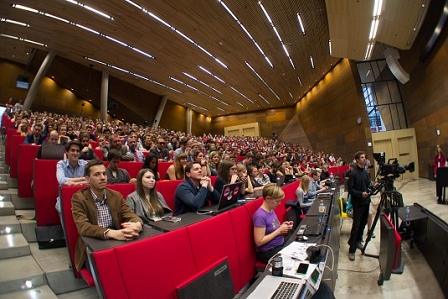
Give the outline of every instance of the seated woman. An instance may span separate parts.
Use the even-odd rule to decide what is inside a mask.
[[[156,220],[166,214],[171,214],[172,210],[168,206],[161,193],[156,190],[156,182],[154,172],[149,169],[145,168],[138,171],[136,182],[136,190],[127,196],[126,202],[133,212],[141,218],[145,224],[149,224],[151,220]]]
[[[221,161],[221,158],[218,152],[214,151],[211,151],[208,158],[209,161],[208,162],[212,176],[216,176],[218,172],[219,165]]]
[[[262,190],[264,186],[265,185],[270,182],[268,177],[266,184],[263,184],[258,180],[257,180],[259,173],[259,171],[257,167],[252,165],[250,165],[247,167],[247,171],[249,178],[249,179],[252,185],[253,189],[254,192],[260,190]]]
[[[174,163],[168,167],[167,172],[165,176],[165,179],[170,180],[184,180],[185,178],[185,168],[188,163],[187,160],[187,154],[183,153],[179,154],[177,154],[175,158]]]
[[[202,170],[204,176],[209,176],[211,175],[211,171],[206,158],[205,159],[205,155],[200,151],[196,151],[193,155],[193,160],[201,164]]]
[[[284,191],[274,183],[269,183],[263,189],[263,202],[259,209],[253,214],[254,238],[257,254],[257,259],[261,262],[268,263],[271,258],[282,249],[284,242],[283,234],[285,234],[293,228],[293,223],[288,221],[281,224],[280,223],[274,211],[277,206],[281,204],[282,200],[285,196]]]
[[[21,119],[20,124],[19,124],[17,129],[17,133],[22,136],[27,136],[30,132],[30,126],[27,119],[23,118],[25,119]]]
[[[232,184],[238,181],[238,177],[235,164],[236,163],[229,161],[222,161],[218,170],[218,177],[215,182],[213,188],[221,195],[224,185],[228,184]],[[245,184],[243,185],[241,189],[241,194],[245,194]]]
[[[264,186],[270,183],[270,179],[268,175],[265,172],[266,169],[263,164],[259,163],[257,166],[258,174],[255,180],[258,184]]]
[[[158,158],[153,154],[149,154],[145,159],[142,169],[149,169],[153,171],[156,175],[156,181],[159,181],[160,179],[160,175],[158,171]]]
[[[302,209],[303,213],[305,213],[306,214],[313,202],[315,200],[309,197],[309,193],[310,179],[308,175],[303,175],[299,186],[296,190],[295,192],[296,196],[296,200]]]
[[[238,181],[241,181],[246,183],[245,186],[245,193],[253,193],[254,191],[254,187],[253,189],[252,183],[250,178],[248,178],[246,166],[243,164],[237,164],[236,167],[238,178],[237,182]]]

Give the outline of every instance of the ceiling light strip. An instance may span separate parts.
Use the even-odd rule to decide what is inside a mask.
[[[218,0],[218,1],[230,15],[236,22],[240,27],[246,34],[262,55],[270,66],[272,69],[273,67],[273,65],[267,56],[249,32],[241,22],[230,9],[223,1]]]
[[[30,25],[26,23],[21,22],[9,19],[4,18],[0,18],[0,21],[3,22],[10,23],[12,24],[21,26],[26,27],[30,27]]]
[[[84,58],[92,62],[93,62],[106,66],[133,76],[140,78],[157,85],[161,86],[165,88],[176,92],[182,94],[182,92],[176,89],[164,84],[146,77],[142,75],[138,74],[108,63],[92,58],[85,56],[84,57]]]
[[[6,34],[0,34],[0,36],[7,38],[8,38],[16,40],[22,41],[36,45],[38,45],[44,47],[48,47],[48,45],[46,44],[31,40],[25,38],[21,38],[19,37]]]
[[[365,60],[371,59],[370,58],[372,54],[375,41],[377,32],[379,25],[380,17],[382,10],[383,0],[375,0],[374,5],[372,22],[369,34],[368,45],[367,43],[366,49]]]
[[[218,102],[227,106],[229,106],[229,104],[221,100],[217,99],[217,98],[206,93],[197,88],[186,83],[178,79],[171,76],[169,76],[170,79],[183,85],[193,90],[210,98]]]
[[[83,7],[83,8],[101,16],[108,19],[113,20],[115,19],[111,16],[105,13],[94,8],[84,4],[77,1],[71,0],[66,0],[67,2]]]
[[[231,86],[230,87],[231,89],[240,95],[247,100],[253,104],[255,104],[254,101],[249,98],[243,94],[235,88]]]
[[[209,110],[205,108],[194,104],[189,102],[185,103],[189,105],[190,105],[199,109],[201,109],[207,111]]]
[[[258,95],[263,101],[264,101],[268,104],[272,106],[270,102],[265,99],[259,92]]]
[[[221,61],[219,59],[204,48],[198,44],[192,39],[159,17],[150,11],[130,0],[123,0],[127,3],[134,6],[135,7],[151,17],[177,33],[179,35],[195,46],[203,52],[213,59],[219,64],[228,70],[228,66]]]
[[[226,82],[206,69],[203,67],[199,65],[198,64],[198,68],[205,72],[217,80],[224,84],[226,84]]]
[[[149,58],[154,59],[156,58],[152,55],[141,50],[137,49],[130,45],[126,43],[112,37],[108,36],[88,27],[82,25],[56,16],[51,14],[28,7],[21,5],[16,4],[12,4],[12,7],[15,8],[31,12],[63,22],[97,35],[107,39],[127,48],[131,49]]]
[[[301,18],[299,13],[297,13],[297,17],[299,24],[300,27],[303,35],[307,35],[306,34]]]
[[[264,7],[260,0],[258,3],[266,17],[273,30],[277,37],[293,69],[295,69],[295,66],[284,43],[279,34],[267,11]]]
[[[265,85],[275,96],[280,102],[280,98],[279,97],[265,81],[254,69],[246,60],[245,63],[252,71]]]
[[[222,94],[222,92],[209,85],[202,81],[198,79],[192,75],[185,72],[183,72],[181,73],[188,77],[205,86],[211,89],[220,94]]]

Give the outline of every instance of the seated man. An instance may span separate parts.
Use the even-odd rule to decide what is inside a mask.
[[[106,170],[101,160],[91,160],[87,165],[85,169],[85,179],[90,184],[90,188],[84,188],[73,195],[72,200],[72,213],[79,235],[75,251],[75,266],[78,271],[82,268],[86,260],[86,247],[80,236],[92,237],[105,240],[110,239],[127,241],[138,237],[143,228],[143,224],[141,219],[131,211],[120,193],[106,188],[107,177],[106,176]]]
[[[99,159],[95,153],[92,147],[89,142],[90,140],[90,134],[86,133],[82,133],[80,137],[80,141],[82,146],[82,148],[79,159],[88,160]]]
[[[145,158],[145,157],[141,151],[137,149],[137,136],[135,135],[129,135],[128,137],[127,144],[129,149],[127,154],[129,154],[133,156],[134,158],[133,162],[144,162]]]
[[[109,143],[109,144],[102,147],[103,155],[103,160],[107,161],[108,152],[112,149],[116,149],[120,151],[122,155],[120,160],[127,161],[132,161],[134,160],[134,156],[129,153],[128,155],[127,150],[127,146],[122,145],[122,142],[120,138],[117,134],[110,136]]]
[[[326,186],[321,186],[319,183],[320,178],[320,174],[318,170],[315,169],[311,171],[310,184],[308,193],[308,200],[311,201],[315,199],[317,197],[318,193],[324,192],[329,188]]]
[[[175,210],[174,215],[178,215],[189,212],[196,212],[203,206],[207,204],[207,199],[210,199],[213,204],[217,204],[220,198],[219,192],[215,190],[211,184],[210,178],[203,175],[201,164],[198,162],[192,162],[185,167],[185,181],[178,185],[175,193],[175,197],[174,201],[175,205]]]
[[[150,152],[151,153],[157,157],[159,162],[160,161],[162,162],[165,161],[170,161],[171,159],[171,157],[167,148],[166,147],[166,143],[164,138],[160,137],[157,142],[156,146],[151,149]]]
[[[108,184],[127,183],[129,183],[131,178],[127,170],[119,168],[118,167],[122,157],[122,155],[120,151],[116,149],[111,149],[108,154],[107,158],[109,162],[107,169],[106,168],[107,182]]]
[[[35,124],[33,128],[33,132],[28,134],[25,139],[23,143],[26,144],[31,144],[40,145],[44,143],[45,143],[45,139],[46,137],[43,133],[42,135],[43,129],[43,128],[42,124]]]
[[[81,150],[81,144],[77,141],[70,141],[66,147],[66,153],[67,159],[58,161],[56,165],[56,175],[59,186],[69,186],[87,184],[87,181],[84,175],[84,170],[87,163],[85,160],[79,160],[79,154]],[[60,197],[58,197],[55,208],[61,215],[61,210]]]

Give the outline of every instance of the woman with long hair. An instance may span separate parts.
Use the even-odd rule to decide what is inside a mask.
[[[184,180],[185,178],[185,168],[188,163],[187,160],[187,154],[183,153],[179,154],[177,154],[175,158],[174,163],[168,167],[165,179],[172,180]]]
[[[158,158],[153,154],[149,154],[145,159],[142,169],[149,169],[153,171],[156,175],[156,181],[159,181],[160,179],[160,175],[158,171]]]
[[[200,151],[196,151],[193,155],[193,160],[196,162],[200,163],[204,176],[209,176],[211,175],[211,171],[206,158],[205,157],[204,153]]]
[[[246,182],[245,183],[245,187],[246,185],[245,192],[246,193],[253,193],[254,191],[251,180],[248,176],[247,170],[245,165],[243,164],[237,164],[236,167],[238,178],[237,182],[238,181]]]
[[[138,172],[136,180],[136,190],[127,196],[126,202],[133,212],[137,215],[147,224],[149,224],[151,220],[157,220],[166,214],[172,213],[161,193],[156,190],[156,186],[155,173],[151,169],[143,168]]]
[[[208,163],[211,171],[211,175],[217,175],[219,166],[221,161],[221,158],[218,152],[216,151],[211,151],[208,158]]]
[[[218,170],[218,177],[215,182],[214,185],[214,189],[218,191],[221,195],[223,188],[223,186],[227,184],[231,184],[235,183],[238,179],[235,163],[231,161],[223,160],[225,161],[221,161],[220,166]]]
[[[442,186],[440,186],[439,181],[438,179],[437,181],[437,174],[438,168],[445,167],[446,159],[446,158],[442,149],[440,145],[436,145],[435,151],[434,164],[434,178],[436,178],[436,194],[438,198],[436,203],[443,203],[441,196],[442,196]]]
[[[309,189],[310,185],[310,177],[307,175],[303,175],[299,186],[296,190],[295,192],[296,198],[297,203],[299,204],[305,214],[308,211],[314,200],[313,199],[309,199],[308,194]]]

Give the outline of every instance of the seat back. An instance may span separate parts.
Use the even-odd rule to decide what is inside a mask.
[[[160,179],[163,180],[164,180],[168,169],[170,165],[171,165],[175,162],[171,162],[171,161],[169,162],[159,162],[158,165],[158,171],[160,175]]]
[[[23,142],[26,136],[17,135],[13,135],[12,138],[10,160],[10,177],[13,178],[17,178],[18,176],[18,162],[19,154],[18,156],[19,145],[24,143]]]
[[[126,168],[131,178],[136,178],[138,173],[142,168],[143,164],[143,162],[120,162],[119,167]],[[125,165],[125,167],[122,166]]]
[[[33,197],[33,190],[31,186],[31,183],[33,179],[33,162],[36,157],[38,151],[40,147],[40,145],[19,144],[18,151],[18,155],[20,158],[20,163],[18,163],[18,179],[17,183],[18,191],[18,197],[26,197],[28,198]]]
[[[103,159],[103,154],[102,149],[98,149],[94,148],[94,151],[97,156],[99,159],[100,160],[102,161]]]
[[[5,163],[6,165],[10,165],[11,154],[12,142],[12,136],[16,135],[20,135],[16,132],[18,131],[14,128],[9,128],[6,133],[7,135],[5,149]]]
[[[174,211],[174,198],[177,187],[180,183],[184,181],[185,180],[175,180],[171,181],[161,181],[157,182],[156,187],[157,191],[160,192],[163,196],[168,206]]]
[[[176,292],[176,287],[196,274],[197,272],[188,234],[185,227],[171,232],[121,246],[115,248],[116,256],[120,266],[122,280],[127,294],[129,298],[140,298],[145,297],[163,299],[177,299]],[[145,291],[146,295],[142,292]]]
[[[286,185],[282,188],[285,194],[285,196],[280,205],[275,208],[275,212],[277,216],[277,217],[281,223],[285,221],[286,221],[286,209],[285,204],[287,200],[296,200],[295,192],[297,188],[300,183],[300,179]]]
[[[59,194],[59,185],[56,176],[56,168],[57,160],[50,160],[34,159],[33,178],[34,192],[35,204],[36,218],[38,226],[55,225],[60,225],[60,219],[58,213],[55,208],[56,200]]]
[[[236,282],[240,282],[240,267],[241,267],[231,221],[230,217],[228,213],[222,213],[222,214],[186,227],[190,241],[190,243],[197,270],[200,271],[206,269],[210,264],[214,264],[219,260],[227,257],[235,291],[237,290]]]
[[[115,248],[110,248],[108,249],[93,252],[93,260],[94,260],[97,272],[97,277],[103,291],[104,298],[117,298],[124,299],[129,298],[126,291],[121,275],[120,270],[120,264],[116,257]]]
[[[136,184],[134,183],[124,183],[120,184],[108,184],[107,187],[118,192],[120,192],[125,200],[128,195],[136,190]]]

